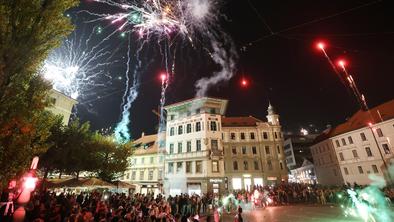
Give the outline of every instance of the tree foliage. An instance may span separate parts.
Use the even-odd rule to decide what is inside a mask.
[[[0,168],[0,181],[5,182],[13,176],[27,167],[34,155],[44,152],[47,148],[46,140],[50,135],[50,126],[56,122],[56,117],[45,111],[45,107],[49,105],[48,98],[49,85],[43,81],[39,74],[39,69],[48,52],[60,43],[61,39],[71,32],[72,26],[68,18],[63,15],[64,11],[77,4],[78,0],[0,0]]]
[[[51,172],[79,176],[80,172],[86,172],[99,177],[107,181],[112,181],[122,174],[128,168],[128,158],[132,153],[131,143],[125,144],[120,144],[115,141],[113,137],[103,135],[91,131],[88,123],[81,124],[78,120],[70,122],[69,126],[63,126],[59,125],[51,128],[51,135],[48,142],[51,146],[46,153],[42,155],[40,162],[40,168],[47,172]]]

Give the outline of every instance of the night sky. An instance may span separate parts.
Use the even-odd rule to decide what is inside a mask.
[[[298,132],[301,127],[308,127],[313,123],[313,128],[324,129],[327,124],[336,125],[352,115],[359,107],[356,101],[332,70],[324,56],[313,46],[316,40],[323,39],[329,44],[327,51],[333,59],[346,58],[350,63],[348,69],[357,83],[361,92],[365,95],[369,106],[372,107],[394,98],[394,12],[389,1],[322,0],[306,1],[250,0],[250,5],[248,0],[225,0],[221,10],[225,17],[221,19],[223,29],[232,37],[240,55],[237,63],[238,71],[231,81],[209,91],[208,96],[224,98],[230,100],[226,116],[245,116],[252,115],[265,120],[269,100],[281,116],[281,122],[285,131]],[[142,132],[149,133],[156,133],[158,118],[150,111],[158,107],[160,96],[160,82],[157,76],[163,68],[163,63],[158,51],[153,46],[144,53],[149,62],[142,75],[140,93],[131,110],[131,133],[133,138],[138,138]],[[209,76],[215,67],[202,50],[194,50],[185,43],[183,50],[177,54],[175,79],[167,92],[166,105],[194,97],[194,85],[195,81],[203,76]],[[83,105],[90,107],[90,113],[83,106],[78,107],[78,116],[84,121],[90,121],[94,130],[115,125],[120,120],[120,106],[124,82],[120,80],[110,85],[111,90],[101,88],[111,94]],[[125,52],[125,40],[115,39],[110,41],[121,57]],[[122,75],[124,64],[118,64],[110,68],[114,76]],[[93,7],[97,7],[97,3],[83,2],[78,10]],[[251,83],[247,88],[240,87],[240,81],[244,77]]]

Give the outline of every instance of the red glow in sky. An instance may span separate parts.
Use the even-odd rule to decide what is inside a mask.
[[[320,50],[324,50],[326,45],[325,44],[324,42],[320,41],[316,43],[316,48]]]
[[[161,73],[160,76],[161,81],[163,81],[164,82],[167,78],[167,74],[165,73]]]
[[[248,85],[248,81],[244,78],[242,79],[241,80],[241,86],[243,87],[247,87]]]
[[[345,60],[341,59],[339,60],[338,60],[337,64],[339,65],[337,66],[344,67],[345,67],[347,63]]]

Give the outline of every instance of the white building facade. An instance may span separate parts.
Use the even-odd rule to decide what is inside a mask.
[[[53,89],[51,89],[49,95],[52,105],[47,108],[49,111],[56,115],[61,115],[63,118],[63,124],[66,125],[69,123],[70,115],[71,117],[73,106],[78,103],[77,102],[76,100],[69,97],[60,92]]]
[[[336,127],[329,132],[324,140],[314,145],[311,150],[314,157],[315,164],[317,167],[317,162],[321,157],[320,151],[325,144],[329,145],[331,152],[335,154],[335,163],[340,170],[341,180],[337,181],[339,184],[348,183],[352,184],[355,183],[362,185],[371,184],[371,175],[383,177],[386,170],[390,165],[394,157],[392,140],[394,142],[394,100],[388,102],[367,111],[359,111],[355,114],[346,122]],[[318,180],[322,183],[330,180],[324,170],[319,167]]]
[[[227,100],[206,97],[202,97],[173,104],[165,107],[167,112],[166,135],[165,150],[166,154],[164,168],[165,173],[164,182],[164,190],[166,194],[174,195],[182,193],[195,193],[199,194],[208,192],[217,193],[223,192],[226,188],[225,183],[222,139],[221,138],[221,117],[224,113],[227,105]]]
[[[130,165],[128,170],[124,174],[122,180],[136,186],[135,187],[135,192],[145,194],[152,193],[156,195],[162,192],[163,166],[164,168],[164,156],[158,151],[157,135],[143,135],[138,139],[133,142],[135,149],[133,156],[130,159]]]

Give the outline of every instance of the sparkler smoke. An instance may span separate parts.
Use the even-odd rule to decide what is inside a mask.
[[[92,41],[94,32],[91,32],[86,39],[84,34],[79,38],[76,37],[75,31],[74,34],[64,41],[60,47],[52,51],[44,63],[41,72],[44,78],[51,82],[53,86],[53,88],[81,102],[82,102],[98,92],[94,89],[98,87],[106,86],[110,82],[112,78],[106,70],[105,67],[106,67],[117,62],[116,60],[112,60],[112,52],[106,47],[102,47],[102,42],[95,44],[93,40]]]
[[[219,27],[219,12],[218,7],[221,0],[127,0],[92,0],[98,3],[106,5],[118,11],[112,14],[98,13],[87,11],[83,11],[89,14],[96,17],[88,22],[105,21],[111,21],[111,24],[117,25],[117,30],[126,33],[136,33],[140,40],[145,43],[155,40],[160,45],[163,41],[166,46],[163,54],[167,73],[167,78],[163,83],[160,104],[160,120],[159,133],[164,127],[164,118],[163,107],[165,103],[165,98],[166,90],[174,77],[175,71],[175,53],[176,46],[179,39],[188,41],[194,49],[195,47],[195,42],[201,43],[204,50],[210,55],[214,62],[221,66],[221,69],[212,76],[200,79],[196,84],[197,96],[202,96],[206,94],[209,88],[216,84],[229,80],[233,75],[235,68],[235,61],[237,54],[233,42]],[[115,133],[120,136],[125,140],[129,140],[130,136],[128,131],[129,119],[129,110],[138,93],[138,88],[133,85],[132,90],[127,90],[123,98],[123,108],[121,121],[116,129]],[[138,76],[134,76],[133,79],[138,79],[140,74],[136,72]],[[174,58],[171,59],[172,54]]]
[[[350,206],[344,207],[343,205],[345,216],[351,216],[360,218],[366,221],[374,221],[379,222],[394,221],[394,213],[391,208],[389,202],[386,197],[382,190],[387,184],[384,178],[382,177],[371,174],[369,177],[372,181],[370,185],[362,189],[358,190],[348,189],[347,192],[350,198]],[[391,165],[387,171],[388,178],[393,178],[394,174],[394,165]]]

